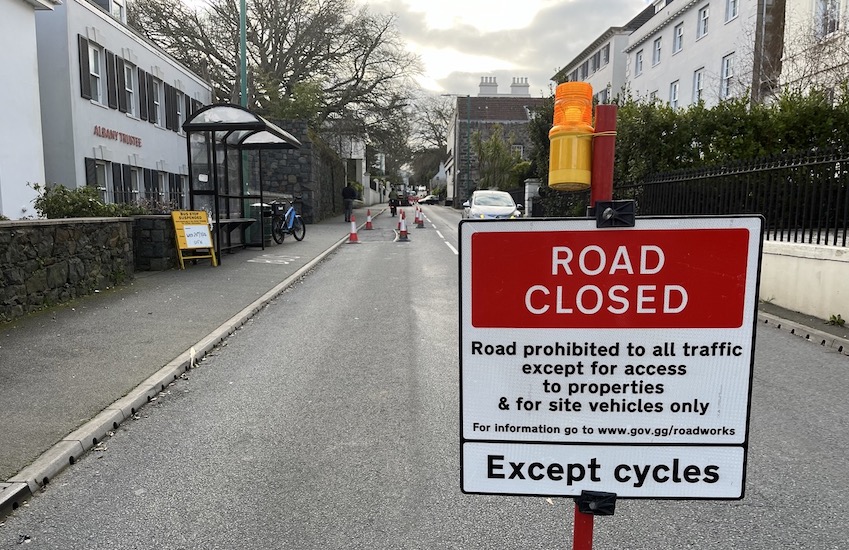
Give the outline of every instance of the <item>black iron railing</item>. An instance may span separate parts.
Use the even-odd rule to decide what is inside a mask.
[[[847,247],[849,228],[849,151],[841,150],[739,163],[718,168],[681,171],[653,176],[641,184],[616,187],[614,194],[616,199],[635,199],[637,215],[695,215],[760,214],[764,216],[766,239],[771,240]]]

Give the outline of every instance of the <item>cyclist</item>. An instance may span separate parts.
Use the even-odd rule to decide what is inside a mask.
[[[342,196],[344,205],[345,213],[345,221],[350,222],[351,220],[354,200],[356,199],[357,193],[350,181],[342,191]]]
[[[389,196],[389,204],[391,211],[391,216],[393,217],[396,215],[398,202],[398,195],[394,187],[392,187]]]

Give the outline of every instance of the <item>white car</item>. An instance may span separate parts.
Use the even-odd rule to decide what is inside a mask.
[[[510,194],[502,191],[486,190],[473,191],[469,200],[463,203],[463,217],[473,219],[509,219],[521,217],[522,205],[517,205]]]

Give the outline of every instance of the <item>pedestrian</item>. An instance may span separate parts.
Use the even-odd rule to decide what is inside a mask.
[[[347,186],[342,190],[342,196],[344,205],[345,213],[345,221],[350,222],[351,220],[354,200],[356,199],[357,194],[351,182],[348,182]]]

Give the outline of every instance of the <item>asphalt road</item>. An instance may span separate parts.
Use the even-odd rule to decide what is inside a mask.
[[[406,549],[571,548],[572,501],[565,499],[463,495],[459,483],[456,214],[433,207],[427,211],[436,227],[410,230],[410,243],[392,242],[394,219],[381,217],[375,232],[360,232],[360,245],[345,245],[237,331],[196,369],[170,387],[94,451],[54,479],[42,493],[7,519],[0,529],[0,547],[99,549],[365,548]],[[596,519],[594,548],[641,549],[843,549],[849,536],[845,458],[849,441],[845,411],[849,357],[768,326],[758,326],[746,497],[741,501],[619,500],[615,516]]]

